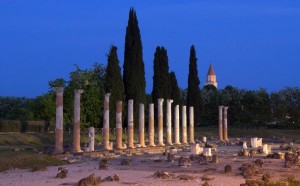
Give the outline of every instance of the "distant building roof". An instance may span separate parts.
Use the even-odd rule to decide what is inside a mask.
[[[211,63],[209,67],[208,74],[206,75],[215,75],[215,72]]]

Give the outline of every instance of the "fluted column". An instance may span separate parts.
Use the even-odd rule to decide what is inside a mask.
[[[134,125],[133,108],[133,100],[131,99],[129,100],[128,101],[128,148],[135,148],[134,143]]]
[[[116,107],[116,148],[121,149],[123,149],[122,138],[122,133],[123,135],[122,128],[122,101],[118,101]]]
[[[228,133],[227,120],[227,113],[228,107],[224,107],[224,117],[223,115],[224,119],[224,139],[225,141],[229,141],[228,137]]]
[[[167,143],[168,145],[172,145],[172,121],[171,123],[172,117],[171,105],[173,102],[173,100],[169,99],[167,99],[167,125],[166,123],[167,127]]]
[[[179,117],[179,105],[176,105],[174,109],[175,116],[174,123],[175,121],[174,128],[174,134],[175,138],[174,142],[175,140],[174,144],[181,144],[180,141],[180,126],[179,122],[180,124]]]
[[[163,141],[163,101],[165,101],[161,98],[159,98],[158,101],[158,146],[165,146],[164,142]]]
[[[95,128],[93,127],[89,127],[89,149],[90,153],[92,151],[94,151],[94,147],[95,135]]]
[[[83,152],[82,151],[80,145],[80,101],[81,95],[83,92],[84,91],[80,89],[76,89],[75,91],[74,89],[74,95],[75,93],[74,100],[74,122],[73,139],[73,153]]]
[[[144,104],[140,103],[142,104],[139,104],[139,143],[141,147],[146,147],[144,140],[145,139],[144,136],[144,121],[145,123],[144,118]]]
[[[154,105],[155,104],[151,103],[149,105],[149,112],[148,125],[149,129],[148,136],[149,146],[153,147],[156,146],[154,142]]]
[[[189,107],[189,135],[190,133],[189,138],[189,142],[191,143],[195,143],[194,140],[194,107]]]
[[[110,150],[113,148],[110,145],[110,140],[109,142],[110,137],[110,133],[109,118],[109,98],[111,94],[110,93],[106,93],[105,95],[104,104],[104,110],[103,115],[104,113],[103,122],[103,142],[105,150]]]
[[[56,119],[55,136],[55,148],[54,153],[57,154],[63,153],[63,94],[64,88],[62,87],[55,87],[56,97]]]
[[[183,144],[187,144],[187,133],[186,118],[186,106],[182,106],[182,142]]]
[[[219,131],[219,139],[220,141],[224,141],[223,136],[223,107],[225,106],[219,106],[219,117],[218,121]]]

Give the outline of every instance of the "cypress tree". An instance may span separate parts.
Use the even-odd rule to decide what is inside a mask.
[[[175,73],[172,70],[170,73],[170,79],[171,95],[171,99],[173,99],[173,106],[178,105],[182,104],[181,103],[181,98],[180,91],[177,80]]]
[[[105,75],[106,82],[105,89],[107,93],[111,93],[110,98],[110,119],[111,127],[115,127],[116,120],[115,122],[116,105],[117,101],[124,101],[124,87],[122,78],[121,71],[117,54],[117,48],[116,46],[112,46],[108,55],[107,54],[107,58],[106,77]]]
[[[126,29],[125,44],[124,58],[123,71],[123,78],[124,86],[125,90],[126,102],[130,99],[134,99],[134,115],[135,121],[138,121],[138,107],[139,103],[145,103],[146,99],[145,88],[146,87],[145,74],[143,58],[142,47],[141,37],[136,14],[135,10],[132,7],[129,12],[129,17],[128,24]]]
[[[153,82],[152,99],[155,103],[156,102],[158,98],[170,99],[171,97],[170,77],[169,72],[168,58],[166,49],[163,47],[157,47],[154,56],[154,69]]]
[[[200,81],[198,76],[197,63],[196,53],[195,50],[194,45],[192,45],[190,51],[189,68],[188,83],[187,102],[187,106],[193,106],[194,108],[194,121],[195,125],[198,125],[200,120],[201,96],[200,87],[199,89]],[[187,109],[187,113],[189,110],[190,109]]]

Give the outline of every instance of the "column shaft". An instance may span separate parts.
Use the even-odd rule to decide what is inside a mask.
[[[223,106],[219,106],[219,116],[218,120],[219,132],[219,139],[220,141],[224,141],[223,136],[223,126],[222,128],[223,124],[223,113],[222,115],[223,111]]]
[[[63,153],[63,94],[64,88],[62,87],[57,87],[55,88],[56,94],[56,120],[55,137],[55,148],[54,153],[57,154]]]
[[[179,117],[179,105],[176,105],[174,109],[175,111],[174,110],[175,114],[175,120],[174,118],[175,123],[174,128],[175,144],[181,144],[180,141],[180,126],[179,122],[180,124]]]
[[[144,140],[145,139],[144,136],[144,121],[145,123],[144,118],[144,104],[139,104],[139,143],[141,147],[146,147]]]
[[[171,120],[172,116],[171,105],[173,102],[173,100],[169,99],[167,101],[167,125],[166,123],[167,127],[167,143],[168,145],[172,145],[172,122]]]
[[[123,149],[122,138],[123,131],[122,130],[122,101],[118,101],[116,107],[116,148],[121,149]]]
[[[228,133],[227,118],[227,113],[228,107],[224,107],[224,117],[223,115],[224,119],[224,139],[225,141],[229,141],[228,137]]]
[[[165,146],[164,142],[163,141],[163,101],[165,101],[161,98],[159,98],[158,101],[158,146]]]
[[[128,100],[128,148],[135,148],[134,143],[134,125],[133,108],[133,100],[131,99],[132,100]]]
[[[89,151],[94,151],[94,147],[95,135],[95,128],[93,127],[89,127]]]
[[[191,143],[195,143],[194,140],[194,109],[193,107],[189,107],[189,123],[190,121],[189,126],[189,135],[190,133],[189,138],[190,139],[189,142]]]
[[[149,114],[148,125],[149,129],[148,136],[149,146],[156,146],[154,142],[154,105],[155,104],[151,103],[149,105]]]
[[[110,137],[110,133],[109,118],[109,101],[110,93],[106,93],[105,95],[104,104],[104,108],[103,115],[104,113],[103,120],[103,139],[104,149],[106,150],[110,150],[113,148],[110,145],[110,140],[109,142]]]
[[[182,106],[182,142],[183,144],[187,144],[187,133],[186,118],[186,106]]]
[[[74,100],[74,121],[73,138],[73,153],[83,152],[82,151],[80,145],[80,99],[81,95],[83,92],[84,91],[80,89],[76,89],[75,91],[74,89],[74,95],[75,93]]]

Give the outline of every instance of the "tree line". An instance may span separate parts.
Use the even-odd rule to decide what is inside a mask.
[[[193,44],[190,49],[188,84],[187,89],[181,89],[178,85],[175,72],[169,71],[169,62],[166,48],[158,45],[154,53],[153,66],[153,88],[151,94],[146,94],[146,85],[142,41],[137,16],[135,11],[132,7],[129,12],[129,17],[126,29],[123,70],[122,74],[117,53],[117,46],[112,46],[107,56],[107,66],[95,63],[91,69],[82,69],[75,64],[75,70],[69,74],[69,81],[59,78],[49,82],[49,90],[48,92],[33,99],[26,98],[6,97],[0,97],[0,119],[17,119],[55,121],[55,93],[53,88],[59,86],[64,87],[64,122],[71,127],[73,120],[73,102],[75,89],[84,89],[81,100],[81,122],[83,127],[93,126],[98,127],[102,127],[103,114],[102,115],[104,94],[110,92],[110,121],[112,127],[115,127],[115,115],[116,101],[123,101],[123,120],[126,127],[126,118],[127,102],[130,98],[134,100],[134,120],[138,121],[138,104],[143,102],[147,113],[148,104],[153,102],[156,103],[157,98],[174,99],[173,106],[178,105],[194,106],[195,126],[206,125],[216,125],[218,117],[218,105],[229,105],[229,123],[234,124],[252,123],[260,125],[272,122],[299,123],[300,117],[300,105],[299,100],[300,92],[298,88],[288,87],[277,92],[269,93],[263,89],[257,91],[240,89],[231,86],[218,90],[212,86],[205,86],[201,91],[197,67],[197,60],[195,47]]]

